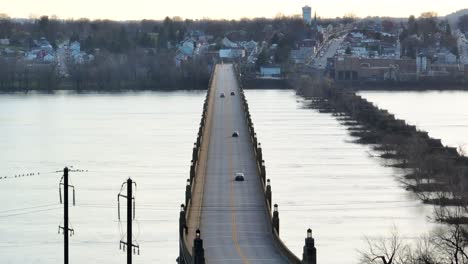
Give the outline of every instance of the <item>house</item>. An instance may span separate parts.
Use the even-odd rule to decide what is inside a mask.
[[[39,49],[48,53],[52,53],[54,51],[52,46],[43,36],[41,39],[37,40],[34,41],[34,43]]]
[[[314,54],[314,52],[315,48],[311,47],[301,47],[301,48],[293,50],[291,50],[290,55],[290,59],[296,64],[303,64],[307,62],[311,59]]]
[[[331,71],[331,77],[338,81],[372,81],[395,80],[407,80],[416,78],[416,61],[411,59],[385,59],[363,58],[344,56],[346,57],[336,57],[332,63],[333,67]]]
[[[456,64],[458,63],[457,56],[452,53],[448,51],[444,52],[440,52],[435,55],[436,60],[437,64]]]
[[[239,45],[236,43],[232,41],[226,37],[225,36],[222,40],[222,45],[227,48],[239,48]]]
[[[280,78],[281,76],[281,68],[277,66],[262,66],[260,69],[260,76],[263,78]]]
[[[47,63],[51,63],[55,61],[55,57],[53,55],[49,54],[48,54],[43,57],[43,61]]]
[[[70,53],[73,55],[79,54],[81,51],[81,46],[79,42],[77,41],[75,41],[71,43],[69,47]]]
[[[245,56],[245,50],[243,49],[220,49],[219,52],[219,57],[222,59],[233,59],[244,58]]]
[[[0,39],[0,45],[5,45],[6,46],[10,45],[10,40],[6,38],[4,39]]]
[[[184,40],[179,46],[176,52],[175,59],[176,66],[180,66],[181,62],[188,60],[190,58],[194,57],[198,52],[197,42],[193,38],[189,38],[189,39]]]

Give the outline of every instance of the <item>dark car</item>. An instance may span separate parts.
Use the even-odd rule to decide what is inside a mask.
[[[235,180],[236,181],[243,181],[245,180],[244,175],[243,173],[236,173]]]
[[[239,137],[239,132],[238,131],[234,131],[232,135],[232,137]]]
[[[235,92],[233,91],[229,94],[231,94],[231,96],[235,96]]]

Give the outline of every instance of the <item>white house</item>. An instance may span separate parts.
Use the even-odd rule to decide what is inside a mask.
[[[5,38],[6,39],[0,39],[0,45],[7,45],[5,46],[10,45],[10,40]]]
[[[276,66],[262,66],[260,69],[260,73],[261,77],[265,77],[269,78],[274,77],[278,78],[281,77],[281,68]]]
[[[220,49],[219,52],[219,56],[220,58],[231,59],[241,58],[245,57],[245,50],[243,49]]]

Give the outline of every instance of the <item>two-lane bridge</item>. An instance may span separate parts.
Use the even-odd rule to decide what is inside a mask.
[[[276,206],[272,214],[271,209],[271,188],[265,177],[265,168],[260,145],[257,141],[244,93],[241,87],[238,74],[233,64],[218,64],[214,70],[208,91],[198,135],[193,151],[190,178],[187,182],[185,207],[182,207],[180,218],[180,263],[270,263],[316,263],[316,255],[313,238],[309,229],[302,261],[289,251],[279,238],[279,213]],[[235,181],[235,173],[243,173],[246,181]],[[233,137],[234,130],[238,132],[239,137]]]

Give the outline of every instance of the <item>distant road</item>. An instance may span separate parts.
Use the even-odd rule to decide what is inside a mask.
[[[345,35],[338,38],[332,39],[325,43],[323,48],[321,49],[312,63],[312,66],[316,68],[323,69],[326,67],[328,58],[334,57],[338,49],[339,49],[345,38]]]

